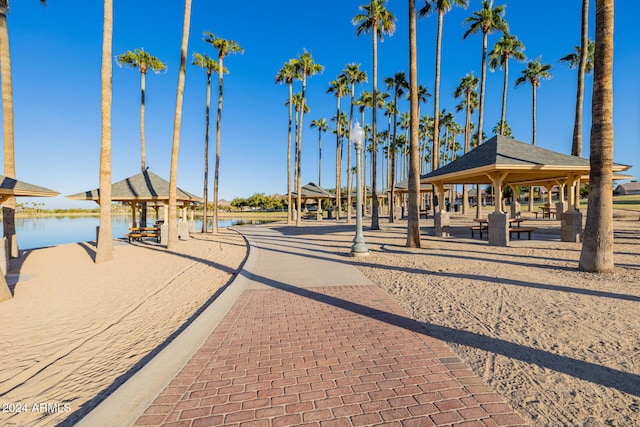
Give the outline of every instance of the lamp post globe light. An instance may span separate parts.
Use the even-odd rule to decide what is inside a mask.
[[[351,256],[365,256],[370,255],[364,239],[362,227],[362,182],[361,161],[362,145],[365,137],[365,133],[357,120],[355,124],[352,128],[349,137],[354,144],[356,152],[356,172],[357,176],[356,203],[356,233],[351,250]]]

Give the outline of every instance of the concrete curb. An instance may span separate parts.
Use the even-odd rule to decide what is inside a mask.
[[[212,303],[179,335],[149,362],[77,423],[78,427],[129,427],[136,421],[184,367],[215,329],[248,285],[250,281],[260,256],[256,246],[242,233],[234,229],[245,238],[248,248],[248,256],[240,270],[226,290]]]

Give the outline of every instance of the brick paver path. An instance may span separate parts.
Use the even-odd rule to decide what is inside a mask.
[[[421,324],[409,318],[404,310],[382,290],[369,282],[344,258],[294,237],[286,237],[269,228],[252,228],[244,231],[253,243],[259,245],[260,256],[251,283],[202,347],[134,425],[197,426],[367,426],[378,425],[401,426],[467,426],[526,425],[521,417],[477,376],[442,342],[427,335]]]

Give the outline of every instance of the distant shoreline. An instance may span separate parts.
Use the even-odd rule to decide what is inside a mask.
[[[258,219],[267,219],[271,220],[278,219],[286,219],[287,215],[287,211],[279,212],[249,211],[220,211],[218,214],[218,218],[235,218]],[[86,211],[65,211],[63,212],[39,212],[36,214],[32,214],[16,213],[16,217],[21,219],[30,218],[61,217],[98,217],[100,212]],[[114,212],[111,216],[130,216],[131,212]],[[202,217],[202,211],[196,211],[194,216],[198,218]],[[208,213],[208,218],[211,218],[211,213]],[[151,211],[152,213],[151,217],[154,218],[153,211]]]

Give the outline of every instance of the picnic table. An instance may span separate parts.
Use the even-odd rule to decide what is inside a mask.
[[[129,232],[126,236],[130,244],[132,240],[142,241],[141,240],[146,237],[155,237],[158,244],[160,241],[160,228],[156,227],[130,227]]]
[[[531,239],[531,232],[535,231],[539,228],[535,227],[525,227],[521,226],[522,222],[526,220],[520,218],[509,218],[509,227],[508,229],[510,238],[512,235],[512,233],[516,233],[519,240],[521,233],[527,233],[529,241]],[[479,237],[482,238],[483,236],[483,231],[489,232],[488,231],[489,222],[487,218],[474,218],[473,221],[480,223],[476,225],[467,226],[471,231],[472,236],[470,237],[474,238],[475,231],[479,231]]]
[[[535,211],[533,212],[535,215],[537,219],[539,213],[540,214],[542,215],[542,218],[549,218],[549,219],[553,216],[555,219],[556,215],[556,209],[550,207],[544,206],[539,208],[539,211]]]

